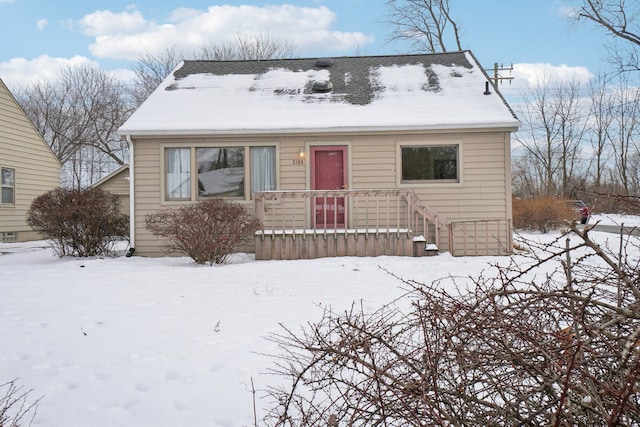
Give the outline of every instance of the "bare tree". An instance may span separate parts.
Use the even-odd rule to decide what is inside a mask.
[[[328,311],[320,321],[308,324],[301,333],[288,329],[270,338],[281,347],[274,371],[288,381],[269,390],[274,403],[265,421],[270,426],[346,425],[351,426],[511,426],[637,425],[640,421],[640,328],[638,259],[628,259],[624,247],[619,254],[605,250],[591,240],[589,232],[571,228],[578,241],[561,238],[548,245],[529,246],[530,255],[477,279],[451,278],[428,285],[397,277],[410,289],[407,297],[370,314],[357,305],[342,314]],[[461,290],[470,284],[470,290],[459,294],[444,292],[442,284],[453,280]]]
[[[392,30],[387,40],[388,42],[403,41],[409,41],[416,52],[445,52],[449,50],[447,46],[454,45],[456,50],[462,50],[459,26],[453,18],[450,12],[449,0],[387,0],[386,5],[390,11],[385,22]]]
[[[117,167],[127,162],[128,156],[126,144],[117,133],[117,129],[131,113],[132,109],[121,83],[110,74],[98,68],[90,66],[64,68],[56,81],[45,83],[37,83],[25,89],[19,99],[25,111],[63,165],[68,177],[74,177],[65,183],[75,188],[85,186]],[[89,158],[100,162],[89,167],[85,161]]]
[[[297,46],[292,42],[275,38],[267,34],[250,35],[236,34],[231,41],[220,43],[209,42],[205,43],[192,53],[191,57],[196,60],[257,60],[295,57],[299,52]],[[136,74],[136,78],[131,91],[135,104],[140,105],[177,66],[185,57],[184,53],[178,51],[174,46],[158,54],[146,54],[140,57],[137,63],[133,68]]]
[[[614,99],[612,127],[608,137],[615,156],[615,167],[621,184],[623,195],[631,195],[633,191],[631,184],[632,175],[638,172],[630,167],[633,155],[638,153],[638,147],[635,142],[640,135],[640,106],[638,102],[640,95],[640,89],[629,84],[627,75],[621,75],[619,84],[616,91],[612,95]]]
[[[546,184],[546,174],[544,164],[538,161],[536,156],[525,150],[516,150],[512,156],[512,192],[514,196],[522,198],[535,198],[545,194],[547,189]]]
[[[593,172],[593,185],[596,191],[601,191],[607,165],[607,159],[609,146],[607,136],[610,132],[613,119],[613,109],[612,100],[608,88],[608,78],[601,74],[590,84],[590,101],[589,122],[587,136],[591,144],[593,152],[590,168]]]
[[[282,58],[291,58],[296,56],[300,53],[298,47],[292,42],[275,38],[267,34],[235,34],[233,40],[225,43],[218,44],[211,42],[204,44],[195,54],[196,59],[211,60],[260,60]]]
[[[148,54],[141,55],[133,68],[136,75],[136,79],[131,91],[132,97],[136,106],[140,105],[155,90],[165,77],[167,77],[178,65],[183,59],[182,55],[177,52],[174,46],[156,55]]]
[[[537,165],[534,170],[542,171],[541,180],[545,196],[554,196],[561,195],[570,198],[573,187],[573,183],[577,173],[580,143],[586,131],[585,115],[579,94],[579,85],[575,83],[552,85],[545,80],[525,94],[525,101],[519,115],[523,120],[523,126],[520,132],[515,135],[516,139],[526,151]]]
[[[616,42],[609,47],[611,57],[617,65],[620,71],[631,71],[640,70],[640,28],[640,5],[639,1],[617,0],[604,1],[600,0],[579,0],[576,16],[578,20],[588,21],[603,29],[609,34],[613,36]]]

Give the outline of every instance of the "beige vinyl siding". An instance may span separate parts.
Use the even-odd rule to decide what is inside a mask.
[[[351,167],[349,173],[352,189],[388,189],[396,187],[396,162],[395,143],[392,137],[386,136],[377,136],[360,137],[354,138],[349,155],[351,159]]]
[[[161,185],[160,144],[142,141],[133,145],[134,152],[130,156],[135,162],[133,169],[135,174],[134,189],[135,217],[135,224],[135,240],[132,244],[140,255],[158,256],[163,255],[162,241],[153,237],[145,228],[145,216],[165,207],[161,206],[160,191]]]
[[[99,185],[99,187],[106,191],[116,194],[120,195],[129,193],[129,173],[128,169],[124,169]]]
[[[374,188],[385,189],[399,187],[413,189],[425,204],[431,207],[450,220],[510,218],[511,213],[507,206],[507,197],[510,193],[509,159],[505,157],[505,150],[509,151],[508,132],[493,132],[487,133],[465,132],[454,134],[427,133],[420,135],[357,137],[352,139],[350,177],[353,189],[365,189]],[[397,145],[419,144],[459,144],[461,148],[461,183],[400,184],[400,176]]]
[[[0,239],[3,232],[18,232],[18,241],[24,241],[40,238],[26,224],[26,213],[33,200],[38,196],[60,185],[60,164],[2,81],[0,81],[0,167],[15,169],[15,205],[0,205]]]
[[[164,203],[161,191],[164,168],[161,164],[161,154],[163,147],[197,146],[201,144],[227,142],[231,139],[235,146],[249,146],[260,143],[277,143],[277,157],[278,161],[277,190],[302,190],[310,188],[310,176],[309,155],[311,146],[347,146],[348,189],[389,189],[400,188],[413,189],[424,204],[436,210],[439,214],[452,221],[485,219],[511,220],[510,191],[509,129],[498,131],[476,131],[407,133],[402,135],[386,133],[359,135],[336,134],[331,136],[289,135],[275,137],[271,135],[244,137],[224,137],[134,138],[136,233],[135,240],[136,254],[152,256],[162,255],[162,243],[144,229],[144,216],[160,209],[179,207],[192,202]],[[401,184],[398,158],[400,144],[460,144],[460,183]],[[305,150],[306,156],[303,165],[296,161],[301,148]],[[304,205],[300,204],[295,211],[296,216],[304,215]],[[253,201],[247,200],[242,202],[248,209],[253,210]]]
[[[121,212],[129,215],[130,211],[129,201],[130,201],[129,195],[130,191],[129,176],[129,170],[128,166],[124,166],[114,172],[110,175],[92,185],[94,186],[118,196],[120,203],[120,208]]]
[[[279,138],[279,153],[276,154],[279,161],[279,172],[278,190],[295,190],[306,187],[308,181],[307,172],[307,167],[309,156],[309,148],[304,138],[288,136]],[[302,164],[295,164],[294,160],[299,160],[299,151],[304,149],[305,157]]]
[[[221,137],[217,138],[209,137],[196,137],[192,138],[184,138],[134,139],[134,153],[133,158],[135,162],[134,199],[136,213],[135,218],[135,228],[134,245],[137,254],[148,256],[161,256],[166,254],[164,243],[146,230],[145,225],[145,216],[156,212],[162,209],[175,209],[195,202],[196,201],[165,201],[162,192],[164,185],[164,170],[162,150],[167,147],[199,147],[220,144],[231,144],[236,146],[275,145],[279,143],[278,139],[272,137],[256,138]],[[304,178],[304,166],[301,170],[294,167],[290,168],[288,164],[280,165],[292,175]],[[232,199],[244,205],[249,211],[253,213],[253,201],[249,200],[244,201]],[[286,153],[295,153],[296,157],[300,147],[292,147],[285,150]],[[276,152],[277,159],[281,157],[280,153]],[[192,178],[192,186],[197,184]]]
[[[459,141],[462,147],[461,158],[461,184],[455,184],[435,183],[415,186],[415,191],[424,203],[428,205],[450,220],[461,220],[507,218],[511,216],[507,209],[506,194],[509,193],[510,183],[507,179],[509,165],[504,157],[505,149],[504,133],[499,132],[488,134],[464,133],[451,138],[446,135],[431,135],[429,140],[445,143]]]

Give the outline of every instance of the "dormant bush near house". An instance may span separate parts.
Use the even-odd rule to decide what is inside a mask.
[[[100,255],[110,255],[113,250],[115,241],[127,238],[129,231],[128,227],[129,219],[127,215],[121,213],[119,200],[117,196],[97,188],[91,188],[82,190],[57,188],[38,197],[34,200],[27,214],[27,223],[36,230],[46,239],[50,241],[55,251],[60,257],[67,256],[89,257]]]
[[[260,224],[242,205],[218,198],[207,200],[175,210],[164,210],[148,215],[145,220],[147,229],[168,241],[167,252],[176,252],[183,253],[190,257],[198,264],[221,264],[259,228]]]

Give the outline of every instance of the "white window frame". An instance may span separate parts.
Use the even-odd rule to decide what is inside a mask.
[[[456,140],[444,140],[416,141],[398,141],[396,144],[396,177],[398,187],[403,188],[441,187],[462,187],[464,180],[464,174],[463,169],[464,159],[463,146],[462,141]],[[403,180],[402,148],[419,148],[421,147],[457,147],[457,179],[438,179],[416,180]]]
[[[16,172],[15,168],[1,167],[0,170],[0,206],[15,206],[16,196],[16,188],[15,184],[16,180]],[[11,202],[5,202],[4,199],[5,189],[10,189],[12,198]],[[11,178],[11,182],[9,184],[5,179],[5,173],[10,173]]]
[[[5,232],[1,233],[1,237],[2,237],[1,241],[5,243],[12,242],[17,242],[18,238],[18,234],[17,230],[12,232]]]
[[[167,147],[163,149],[163,186],[162,190],[163,194],[163,199],[170,202],[190,201],[192,197],[193,161],[192,149],[189,147]],[[170,196],[171,188],[176,186],[168,182],[173,179],[182,180],[187,174],[187,182],[179,186],[187,188],[180,191],[181,195]],[[172,160],[169,154],[170,150],[175,150],[184,154],[178,158]],[[170,162],[174,163],[174,168],[184,168],[188,171],[179,170],[170,177]],[[175,189],[178,190],[177,186]]]
[[[225,197],[225,199],[241,201],[248,201],[252,199],[252,185],[251,148],[274,147],[274,153],[273,157],[275,178],[274,189],[279,188],[280,166],[280,146],[278,142],[261,141],[259,142],[195,142],[187,144],[171,143],[161,144],[161,198],[160,203],[164,205],[183,204],[186,202],[201,200],[205,200],[211,197],[203,197],[198,195],[198,176],[197,149],[202,148],[225,148],[242,147],[244,150],[244,195],[240,197]],[[167,176],[168,170],[167,157],[168,149],[188,149],[190,154],[190,189],[188,198],[169,198],[167,188]]]

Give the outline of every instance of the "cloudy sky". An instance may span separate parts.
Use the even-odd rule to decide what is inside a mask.
[[[388,11],[385,0],[219,0],[139,0],[135,2],[131,0],[0,0],[0,77],[12,88],[44,78],[54,77],[60,68],[73,64],[94,63],[125,78],[130,78],[132,64],[143,54],[161,52],[172,46],[190,53],[207,42],[221,42],[237,34],[267,34],[275,38],[292,41],[298,46],[302,57],[409,53],[406,45],[384,43],[390,32],[383,22]],[[566,16],[570,0],[451,0],[452,14],[462,30],[463,48],[472,50],[481,63],[490,69],[495,62],[508,66],[514,63],[513,84],[503,86],[503,93],[518,90],[540,77],[574,79],[583,83],[606,65],[605,34],[586,24],[574,26]]]

